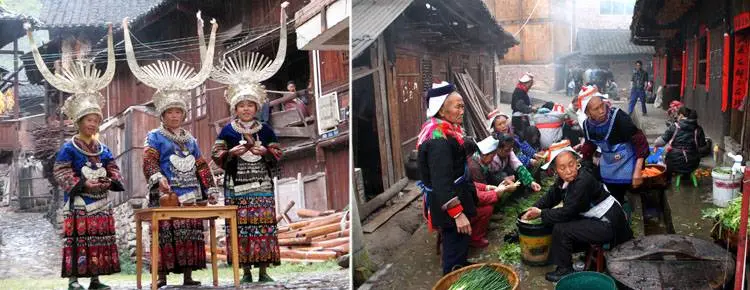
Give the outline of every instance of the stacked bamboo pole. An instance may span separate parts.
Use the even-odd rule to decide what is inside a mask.
[[[321,262],[333,259],[349,253],[349,242],[350,222],[348,212],[322,211],[317,211],[306,209],[298,209],[296,215],[309,217],[278,227],[278,241],[282,260],[292,262]],[[219,260],[226,260],[226,250],[222,248],[218,252]],[[209,256],[211,251],[207,246],[206,251]],[[286,220],[280,217],[279,221]]]

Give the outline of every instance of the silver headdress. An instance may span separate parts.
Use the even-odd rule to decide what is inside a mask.
[[[264,87],[259,83],[270,78],[280,69],[285,59],[287,44],[287,35],[286,26],[287,16],[285,10],[289,3],[285,2],[281,4],[280,42],[275,59],[272,61],[267,57],[256,52],[237,53],[222,61],[222,65],[214,69],[211,74],[211,79],[217,82],[230,86],[225,95],[226,100],[230,105],[232,111],[239,102],[247,100],[254,102],[259,106],[266,102],[267,96]]]
[[[156,93],[152,97],[157,111],[160,116],[169,108],[180,108],[187,114],[187,99],[191,95],[188,91],[200,85],[209,77],[213,63],[215,38],[218,25],[214,19],[211,20],[212,26],[208,48],[206,49],[202,42],[200,47],[202,64],[199,72],[194,74],[194,69],[179,61],[165,61],[159,60],[155,63],[140,67],[136,60],[128,26],[128,18],[123,19],[124,36],[127,60],[129,66],[134,76],[139,80],[148,86],[157,89]],[[198,37],[202,40],[204,36],[202,30],[203,22],[198,11],[197,15],[198,21]]]
[[[68,68],[62,68],[61,73],[57,71],[53,74],[47,67],[42,58],[34,41],[30,26],[28,23],[23,26],[27,29],[27,34],[29,39],[35,63],[40,72],[49,84],[59,90],[73,95],[67,99],[62,107],[63,113],[74,121],[74,125],[78,126],[78,121],[83,117],[89,114],[96,114],[102,117],[102,113],[99,103],[102,99],[102,95],[99,91],[104,88],[112,81],[115,71],[115,59],[113,46],[112,29],[112,25],[109,23],[108,34],[108,42],[107,67],[104,73],[100,77],[100,71],[96,68],[92,62],[77,60]]]

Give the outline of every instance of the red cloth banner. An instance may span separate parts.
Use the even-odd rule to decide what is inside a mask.
[[[750,72],[750,37],[746,34],[735,34],[735,53],[734,72],[733,70],[734,80],[732,98],[732,108],[737,109],[741,109],[744,100],[748,91],[748,75]]]
[[[711,44],[710,31],[707,27],[706,30],[706,55],[707,53],[705,67],[706,72],[705,79],[705,90],[708,94],[710,86],[710,60]]]
[[[694,38],[693,45],[693,52],[694,50],[693,59],[693,90],[695,90],[697,86],[698,71],[699,57],[699,44],[697,36]]]
[[[734,17],[734,27],[735,31],[739,31],[743,29],[748,28],[750,27],[750,11],[748,12],[744,12]]]
[[[724,33],[723,38],[723,46],[722,51],[723,51],[722,74],[722,112],[726,112],[728,107],[729,91],[729,85],[730,73],[729,69],[730,55],[730,38],[728,33]]]

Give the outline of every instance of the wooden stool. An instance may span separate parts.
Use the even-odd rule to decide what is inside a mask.
[[[596,272],[604,272],[605,265],[604,262],[604,251],[609,248],[609,244],[591,244],[587,253],[585,260],[585,268],[587,271],[592,269],[592,262],[595,263],[594,265]]]

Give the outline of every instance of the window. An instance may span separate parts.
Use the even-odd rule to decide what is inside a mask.
[[[191,92],[192,98],[187,104],[188,110],[186,121],[187,122],[191,121],[193,116],[193,105],[195,104],[196,111],[195,114],[196,119],[200,119],[205,116],[207,112],[207,108],[206,103],[207,105],[205,89],[204,84],[196,88]]]
[[[705,36],[699,39],[698,54],[699,57],[698,62],[698,73],[697,80],[698,84],[704,85],[706,84],[707,60],[707,38]]]
[[[635,1],[633,0],[600,0],[600,15],[632,15],[633,9],[634,9]]]

